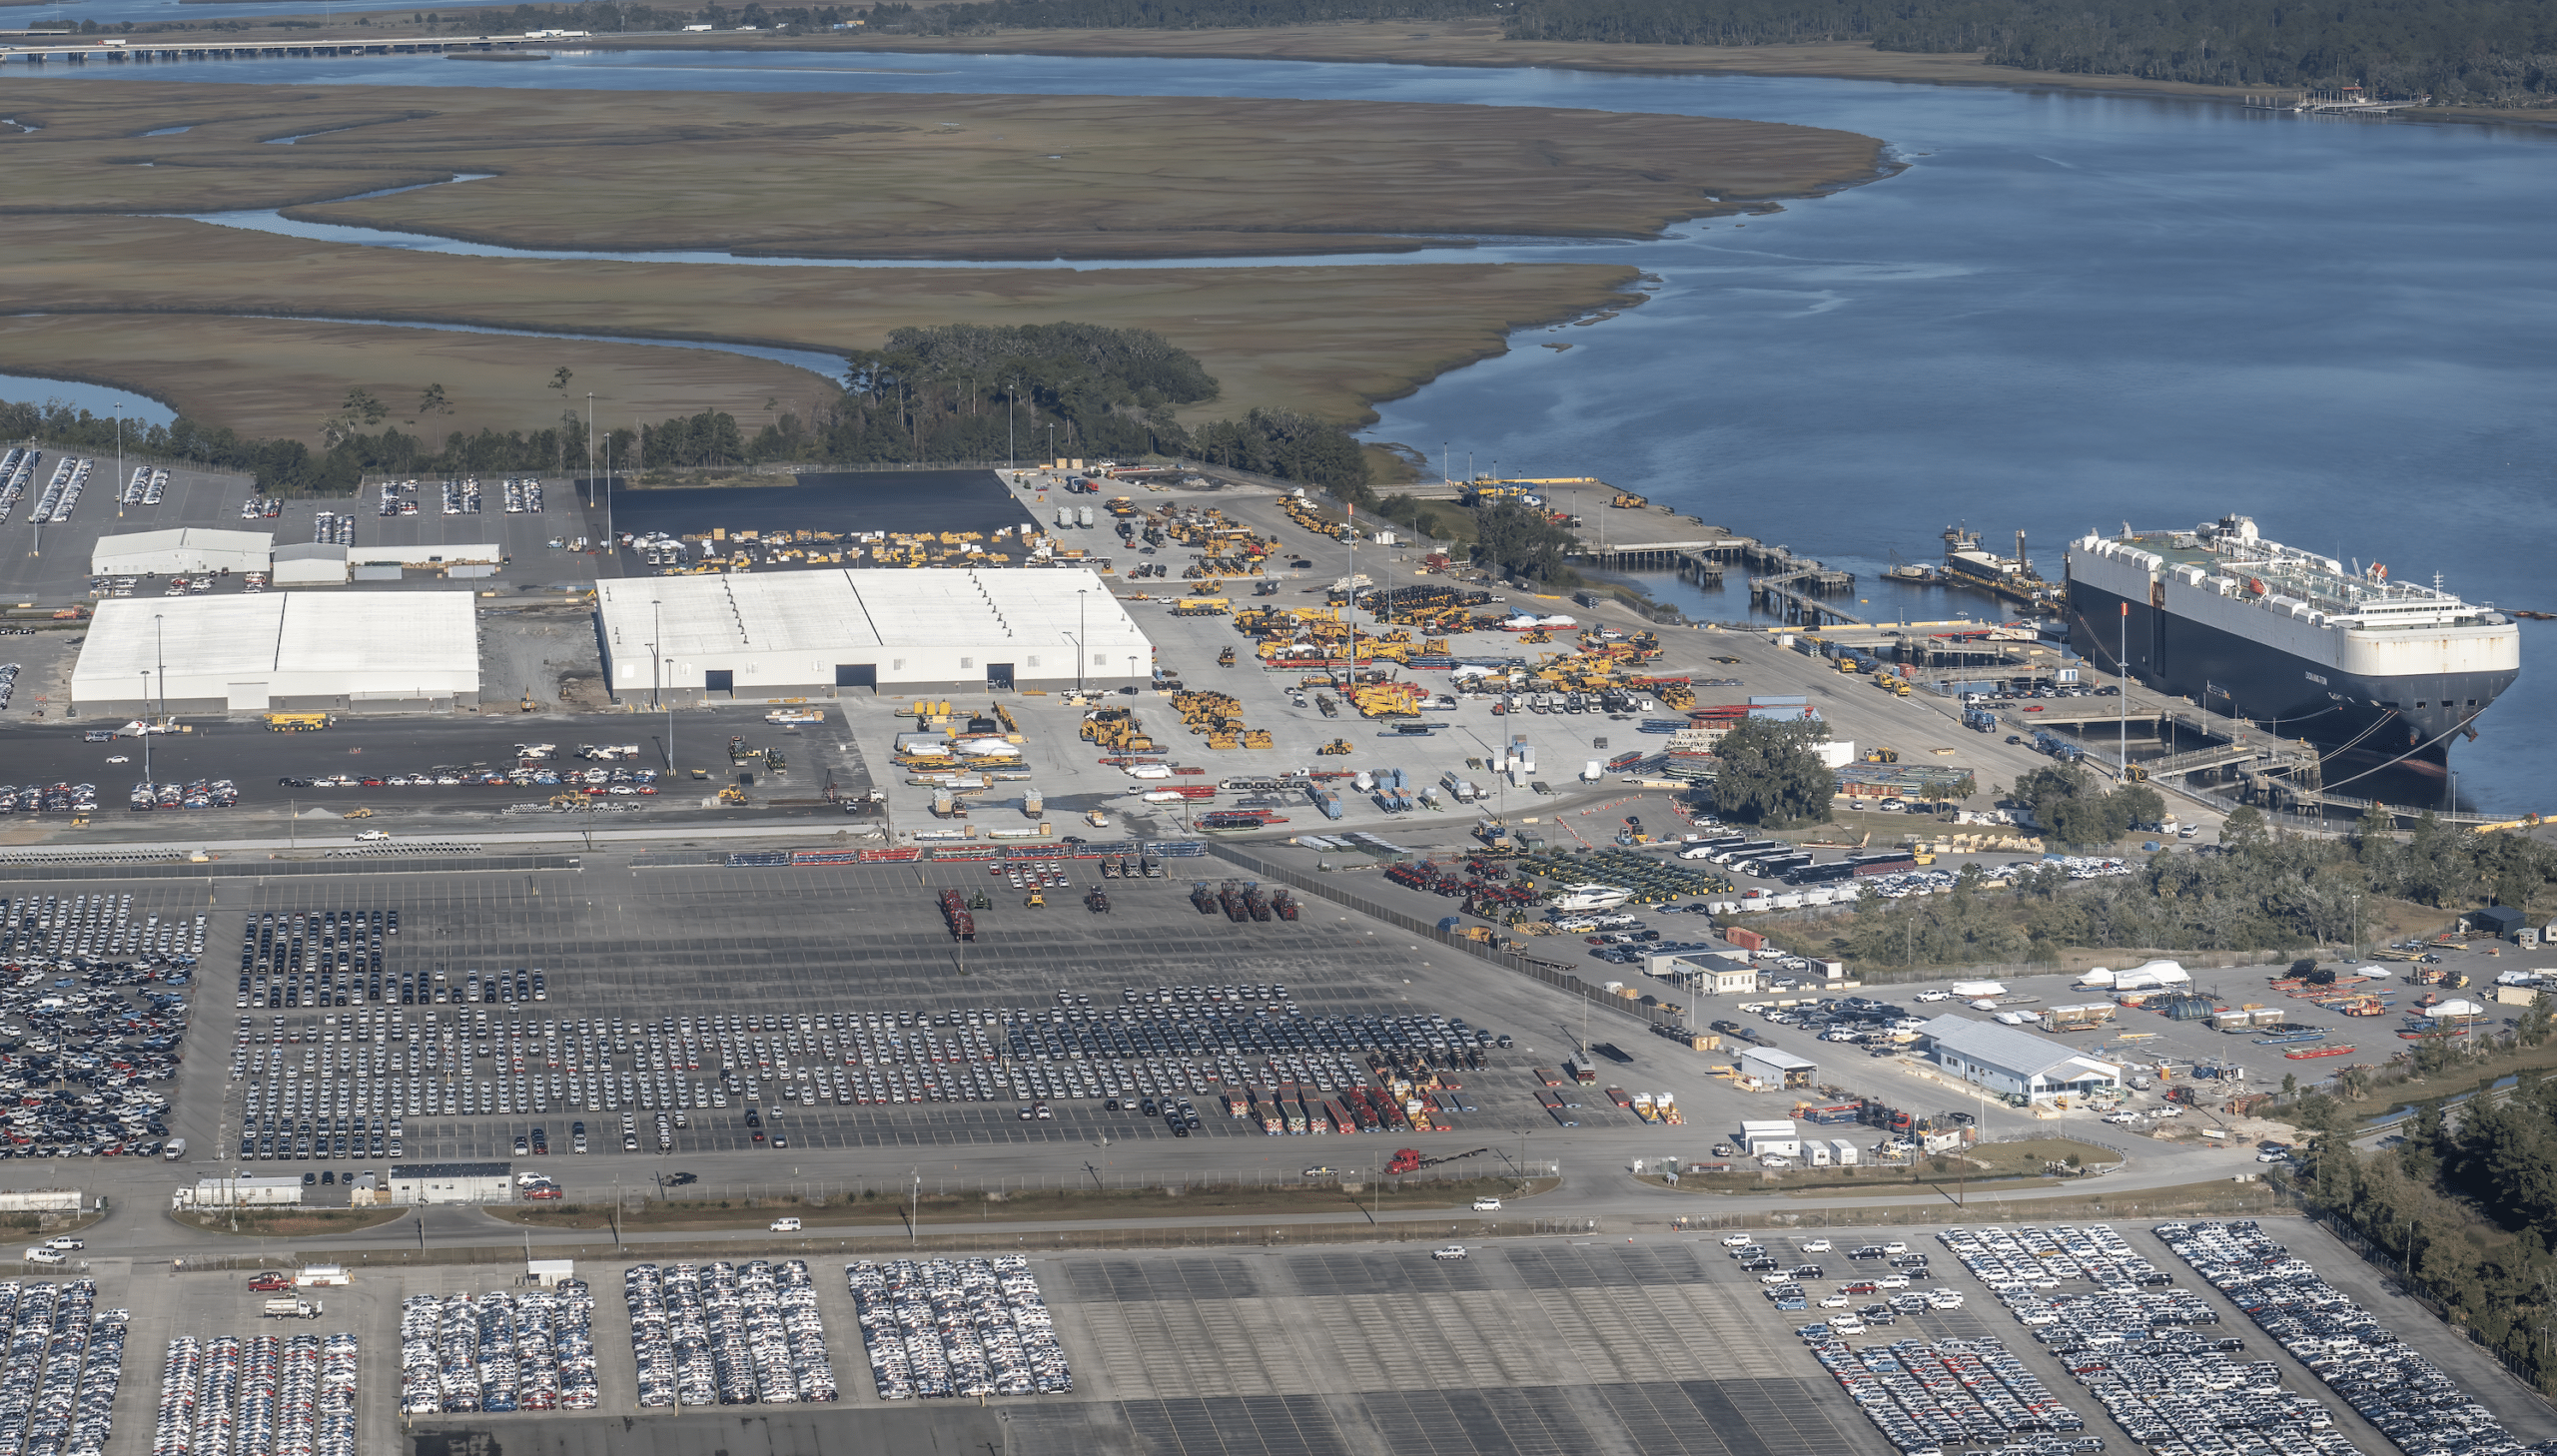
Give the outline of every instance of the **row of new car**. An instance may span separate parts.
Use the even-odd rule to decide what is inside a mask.
[[[95,1281],[81,1278],[62,1285],[38,1282],[23,1287],[0,1285],[14,1297],[0,1312],[8,1315],[8,1357],[10,1378],[0,1382],[0,1451],[10,1456],[102,1456],[109,1438],[130,1316],[124,1309],[97,1310]]]
[[[157,1152],[170,1100],[152,1085],[175,1077],[187,1023],[184,999],[164,989],[189,983],[187,941],[165,939],[184,928],[134,925],[129,896],[0,897],[0,1017],[25,1029],[0,1035],[0,1158]]]
[[[540,513],[543,508],[542,482],[536,478],[507,478],[502,481],[505,511],[509,513]]]
[[[1952,1227],[1937,1233],[1938,1241],[1970,1271],[1994,1291],[2004,1293],[2010,1288],[2051,1289],[2061,1280],[2085,1278],[2101,1288],[2157,1287],[2171,1284],[2171,1277],[2138,1252],[2110,1225]]]
[[[2523,1445],[2479,1402],[2465,1392],[2431,1360],[2401,1343],[2397,1336],[2264,1231],[2254,1220],[2160,1224],[2152,1231],[2263,1330],[2409,1456],[2551,1456],[2557,1441]]]
[[[1994,1445],[2011,1454],[2019,1446],[2064,1451],[2102,1450],[2104,1438],[2085,1434],[2085,1419],[2062,1402],[2001,1342],[1989,1338],[1902,1339],[1887,1345],[1852,1346],[1840,1336],[1839,1321],[1806,1325],[1796,1333],[1887,1441],[1909,1456],[1940,1456],[1947,1447]]]
[[[2194,1291],[2121,1285],[2110,1289],[2045,1296],[2019,1289],[2003,1294],[2002,1300],[2039,1342],[2051,1349],[2132,1440],[2155,1451],[2211,1449],[2235,1439],[2265,1456],[2351,1456],[2353,1448],[2318,1401],[2283,1387],[2280,1367],[2270,1360],[2242,1361],[2243,1340],[2203,1331],[2219,1317]]]
[[[323,510],[315,514],[313,539],[316,544],[355,545],[355,519],[352,515]]]
[[[355,1456],[360,1345],[354,1333],[218,1338],[208,1342],[193,1336],[177,1336],[168,1346],[156,1417],[151,1456]]]
[[[139,781],[132,787],[129,798],[130,807],[136,811],[152,811],[162,809],[198,809],[235,807],[238,800],[237,786],[230,779],[198,779],[193,781],[158,783]]]
[[[134,470],[120,497],[120,504],[128,506],[139,505],[156,505],[161,503],[170,477],[167,470],[138,465]]]
[[[809,1270],[804,1260],[754,1261],[743,1263],[636,1265],[625,1271],[624,1288],[638,1373],[639,1405],[647,1407],[834,1401],[838,1394]]]
[[[93,462],[86,458],[64,456],[59,459],[55,470],[28,519],[34,524],[66,522],[70,519],[93,468]]]
[[[4,521],[23,495],[42,456],[40,451],[24,447],[12,447],[0,454],[0,521]]]
[[[92,783],[76,784],[57,782],[52,784],[0,785],[0,813],[90,814],[97,808],[97,786]]]
[[[9,705],[14,692],[14,684],[22,669],[20,663],[0,663],[0,710],[5,710]]]
[[[1066,1393],[1073,1389],[1072,1375],[1028,1259],[1017,1255],[998,1258],[861,1261],[847,1265],[846,1274],[878,1391],[883,1399]]]
[[[571,1280],[554,1289],[494,1292],[483,1296],[419,1294],[404,1300],[402,1312],[402,1412],[406,1413],[591,1410],[598,1404],[592,1296],[583,1281]]]
[[[280,516],[283,503],[282,498],[253,496],[245,499],[239,513],[242,519],[272,518]]]
[[[661,776],[655,769],[575,769],[521,768],[508,771],[446,768],[424,772],[361,776],[340,774],[311,777],[280,777],[279,786],[299,788],[481,786],[499,787],[570,786],[607,787],[608,792],[652,793]]]

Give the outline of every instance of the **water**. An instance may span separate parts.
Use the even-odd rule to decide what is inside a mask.
[[[102,418],[112,417],[119,402],[123,405],[123,416],[131,427],[145,429],[154,424],[169,424],[176,418],[173,408],[146,395],[101,384],[0,372],[0,399],[16,402],[42,404],[55,401],[86,410]]]
[[[1945,525],[1962,520],[2002,544],[2024,528],[2047,575],[2071,535],[2247,513],[2273,537],[2515,607],[2557,610],[2536,553],[2551,536],[2557,306],[2543,240],[2557,234],[2556,137],[2517,128],[2314,122],[2229,108],[2118,96],[1747,77],[1633,77],[1532,70],[947,55],[599,53],[522,67],[463,67],[426,58],[90,67],[93,78],[762,92],[1163,94],[1405,100],[1723,115],[1844,128],[1885,139],[1905,172],[1764,218],[1686,226],[1652,244],[1490,245],[1464,257],[1632,262],[1658,280],[1649,302],[1601,326],[1521,335],[1514,350],[1383,406],[1373,434],[1521,475],[1590,475],[1864,573],[1863,616],[1941,616],[1964,599],[1932,591],[1908,600],[1872,577],[1891,552],[1933,560]],[[2494,810],[2542,809],[2557,690],[2540,664],[2549,627],[2525,622],[2525,675],[2453,757],[2461,800]]]

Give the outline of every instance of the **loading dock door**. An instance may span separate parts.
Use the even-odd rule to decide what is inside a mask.
[[[1015,677],[1015,668],[1013,663],[989,663],[987,667],[987,684],[990,690],[1003,691],[1010,691],[1014,689]]]
[[[734,670],[705,670],[705,680],[704,687],[706,692],[733,695],[734,689]]]
[[[875,664],[838,664],[835,668],[834,685],[839,688],[850,687],[877,689],[877,669]]]

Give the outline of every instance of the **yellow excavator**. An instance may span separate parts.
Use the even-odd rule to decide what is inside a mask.
[[[718,802],[722,805],[744,806],[747,801],[742,789],[733,785],[720,787],[717,796]]]
[[[1039,888],[1032,888],[1029,893],[1025,902],[1025,908],[1043,908],[1046,904],[1043,890]]]

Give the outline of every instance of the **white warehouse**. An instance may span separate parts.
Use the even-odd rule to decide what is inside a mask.
[[[93,576],[169,576],[231,572],[263,572],[268,570],[274,539],[271,532],[228,530],[188,527],[99,536],[93,548],[91,570]]]
[[[1155,649],[1100,576],[1082,569],[824,570],[605,580],[598,585],[598,608],[609,688],[620,701],[696,703],[832,697],[847,689],[926,692],[1141,683],[1151,679]]]
[[[477,704],[479,669],[472,594],[466,590],[339,591],[104,600],[90,626],[72,677],[73,712],[132,717],[158,711],[164,700],[170,713],[264,712],[273,710],[441,711]]]

